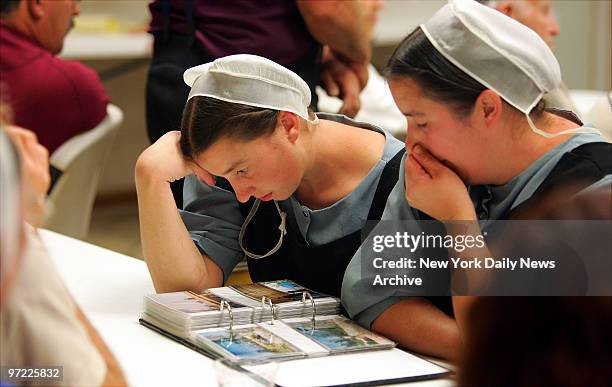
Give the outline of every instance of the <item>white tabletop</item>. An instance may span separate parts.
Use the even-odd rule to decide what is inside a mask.
[[[89,60],[118,59],[131,59],[150,58],[152,53],[153,43],[153,37],[149,34],[145,32],[134,32],[132,33],[97,34],[77,33],[72,33],[68,34],[64,42],[64,47],[60,55],[61,57],[69,59]]]
[[[144,295],[155,292],[146,265],[143,261],[46,230],[41,230],[41,236],[68,289],[92,324],[99,332],[121,365],[130,386],[142,386],[196,385],[215,386],[216,382],[212,360],[159,334],[139,325],[138,319],[142,309],[142,300]],[[455,385],[448,378],[423,382],[409,383],[406,386],[448,386]]]

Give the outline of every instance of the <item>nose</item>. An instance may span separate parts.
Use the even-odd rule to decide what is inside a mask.
[[[77,16],[78,15],[80,14],[80,0],[73,0],[73,15]]]
[[[410,151],[419,141],[419,137],[418,128],[416,128],[416,125],[412,125],[408,121],[407,130],[405,141],[405,146],[406,150]]]
[[[239,202],[243,203],[247,202],[250,198],[255,192],[256,191],[255,187],[246,185],[242,185],[238,184],[232,182],[231,184],[234,189],[237,198]]]
[[[553,12],[549,17],[549,32],[552,37],[559,35],[560,31],[560,27],[557,19]]]

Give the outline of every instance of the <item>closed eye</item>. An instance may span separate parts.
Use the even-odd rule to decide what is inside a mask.
[[[248,172],[248,168],[244,168],[239,170],[238,170],[235,172],[237,176],[245,176]]]

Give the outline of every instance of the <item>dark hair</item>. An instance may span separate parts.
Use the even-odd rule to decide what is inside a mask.
[[[459,375],[459,385],[472,387],[487,386],[509,387],[544,386],[609,386],[610,365],[612,361],[612,351],[609,346],[612,341],[612,297],[533,297],[479,297],[469,310],[466,337],[466,353],[462,360]]]
[[[0,0],[0,15],[4,16],[9,14],[18,8],[20,4],[21,0]]]
[[[426,37],[422,30],[419,26],[403,40],[395,49],[388,62],[384,71],[385,77],[392,80],[405,77],[413,79],[422,88],[425,95],[432,99],[441,101],[451,105],[460,117],[470,113],[478,96],[487,88],[457,67],[440,54]],[[532,112],[538,114],[545,108],[541,100]]]
[[[232,103],[205,96],[195,96],[188,100],[182,115],[180,148],[185,157],[192,159],[198,154],[204,151],[219,139],[226,137],[238,140],[247,141],[273,134],[276,127],[279,110],[260,108],[236,103]]]

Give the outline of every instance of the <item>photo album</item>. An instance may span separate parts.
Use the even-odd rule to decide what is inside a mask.
[[[231,363],[250,375],[258,375],[266,362],[278,362],[279,366],[275,384],[281,386],[313,386],[374,385],[436,378],[448,375],[449,370],[419,357],[398,349],[393,341],[366,329],[341,314],[341,304],[338,298],[310,290],[288,280],[274,281],[212,288],[199,293],[188,291],[146,295],[144,299],[144,310],[140,319],[141,324],[211,358]],[[372,362],[380,365],[371,368]]]
[[[202,293],[180,292],[146,295],[144,301],[144,311],[141,317],[143,325],[173,336],[194,345],[212,357],[239,361],[248,360],[283,359],[312,356],[321,356],[346,352],[392,348],[396,343],[363,328],[340,314],[340,303],[339,299],[306,289],[290,280],[275,281],[208,289]]]

